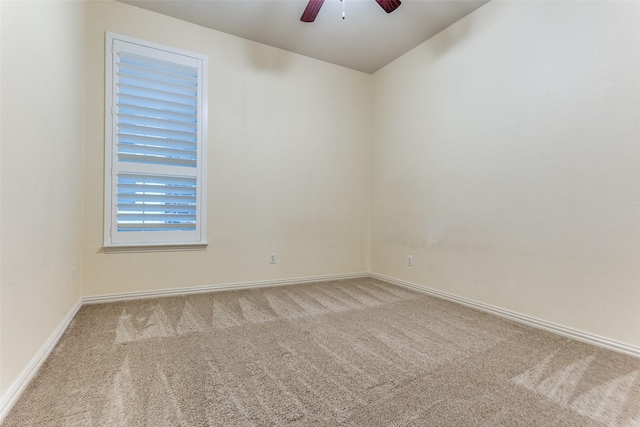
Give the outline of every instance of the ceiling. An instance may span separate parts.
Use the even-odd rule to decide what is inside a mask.
[[[326,0],[314,23],[301,23],[300,18],[306,6],[307,0],[118,0],[125,3],[251,40],[367,73],[373,73],[490,0],[402,0],[401,6],[388,15],[374,0]],[[343,2],[347,18],[342,20]]]

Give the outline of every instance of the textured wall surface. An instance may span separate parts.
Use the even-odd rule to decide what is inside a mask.
[[[640,4],[636,2],[491,2],[374,74],[374,100],[371,271],[628,343],[640,346],[640,26]],[[407,255],[414,255],[414,267],[407,267]]]
[[[79,279],[81,216],[83,107],[84,103],[84,4],[80,2],[3,2],[1,27],[2,37],[1,90],[2,196],[0,304],[1,343],[0,394],[4,393],[25,367],[80,297],[81,288]]]
[[[88,3],[87,26],[86,144],[85,151],[84,229],[85,295],[92,295],[249,281],[348,273],[367,271],[371,86],[372,76],[259,44],[116,2]],[[104,31],[109,31],[207,55],[209,60],[208,245],[207,251],[128,254],[102,254],[103,205],[104,75]],[[269,265],[269,255],[277,252],[277,264]]]
[[[372,76],[296,55],[116,2],[1,2],[1,138],[0,272],[0,396],[13,383],[81,295],[95,295],[225,283],[372,271],[638,346],[640,342],[640,94],[640,5],[636,2],[490,2]],[[209,55],[208,248],[204,251],[106,255],[102,252],[104,151],[104,31],[108,31]],[[278,253],[278,264],[267,263],[270,252]],[[414,267],[406,267],[406,255],[414,256]]]

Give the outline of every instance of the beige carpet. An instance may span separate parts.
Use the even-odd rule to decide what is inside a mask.
[[[253,426],[341,426],[640,426],[640,359],[603,350],[371,279],[359,279],[88,306],[82,308],[43,367],[5,421],[5,426]]]

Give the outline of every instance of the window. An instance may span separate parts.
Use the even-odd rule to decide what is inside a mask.
[[[207,96],[205,87],[207,60],[204,56],[113,34],[107,33],[106,65],[105,158],[105,251],[114,248],[152,250],[170,250],[182,246],[185,250],[206,246],[205,210],[206,158],[206,128]]]

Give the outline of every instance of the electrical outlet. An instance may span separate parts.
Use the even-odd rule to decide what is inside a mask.
[[[271,253],[270,256],[270,264],[276,264],[276,253]]]
[[[413,257],[412,255],[408,255],[407,261],[407,265],[411,267],[412,265],[413,267]]]

